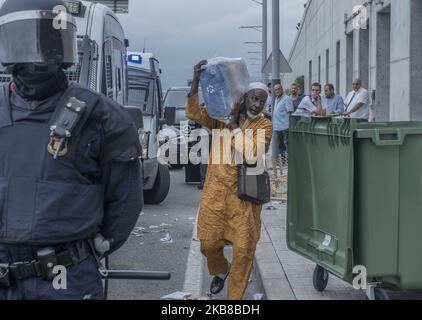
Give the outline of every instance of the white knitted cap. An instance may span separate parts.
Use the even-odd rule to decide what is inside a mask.
[[[253,90],[258,89],[264,90],[267,94],[268,95],[269,95],[269,91],[268,86],[263,83],[259,82],[255,82],[253,83],[252,83],[247,87],[246,92],[247,93]]]

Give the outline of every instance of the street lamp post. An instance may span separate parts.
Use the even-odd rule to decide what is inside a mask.
[[[272,58],[272,83],[273,89],[276,84],[281,84],[280,73],[280,58],[281,60],[280,53],[280,21],[279,0],[272,0]]]
[[[263,15],[262,20],[262,27],[263,25],[262,32],[262,40],[263,44],[262,49],[262,66],[263,68],[267,60],[267,45],[268,41],[267,36],[268,33],[267,28],[268,21],[267,20],[267,10],[268,12],[267,5],[267,0],[263,0],[262,7],[263,5],[263,12],[262,10]],[[262,69],[262,74],[263,80],[266,84],[268,79],[267,80],[268,76]]]

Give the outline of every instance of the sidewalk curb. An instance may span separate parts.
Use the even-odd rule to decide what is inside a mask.
[[[255,256],[258,276],[263,288],[267,300],[296,300],[296,297],[293,291],[290,283],[283,268],[283,266],[277,255],[264,222],[262,222],[261,240],[258,243]]]

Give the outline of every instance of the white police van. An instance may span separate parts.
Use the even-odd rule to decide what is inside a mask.
[[[144,130],[142,133],[141,141],[143,153],[144,177],[144,199],[146,204],[158,204],[165,200],[169,192],[170,186],[170,175],[168,166],[160,164],[157,157],[159,146],[157,136],[164,123],[164,112],[162,102],[162,90],[160,77],[161,71],[158,60],[152,53],[136,52],[128,52],[127,56],[128,64],[128,101],[127,105],[131,108],[136,107],[142,109]]]
[[[79,63],[66,71],[69,79],[95,91],[100,92],[111,98],[123,106],[126,102],[127,93],[126,90],[127,69],[126,58],[126,49],[128,45],[123,28],[117,17],[109,7],[98,3],[93,3],[86,1],[71,0],[66,0],[67,9],[75,18],[77,25],[79,59]]]

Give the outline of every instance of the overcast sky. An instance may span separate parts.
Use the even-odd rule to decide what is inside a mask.
[[[129,4],[129,15],[119,16],[131,45],[130,50],[141,50],[146,40],[146,51],[155,53],[158,57],[163,71],[162,80],[164,89],[173,86],[186,86],[188,79],[192,79],[193,67],[199,60],[217,56],[232,57],[243,57],[248,64],[248,68],[252,77],[259,77],[260,67],[252,64],[260,64],[261,54],[248,54],[247,51],[261,51],[260,47],[255,44],[245,45],[244,41],[262,41],[262,34],[256,30],[238,28],[247,25],[262,25],[262,6],[250,0],[131,0]],[[280,0],[280,7],[281,49],[287,58],[296,35],[296,25],[302,17],[305,1],[291,0]],[[271,1],[268,0],[269,40],[268,54],[271,52]]]

